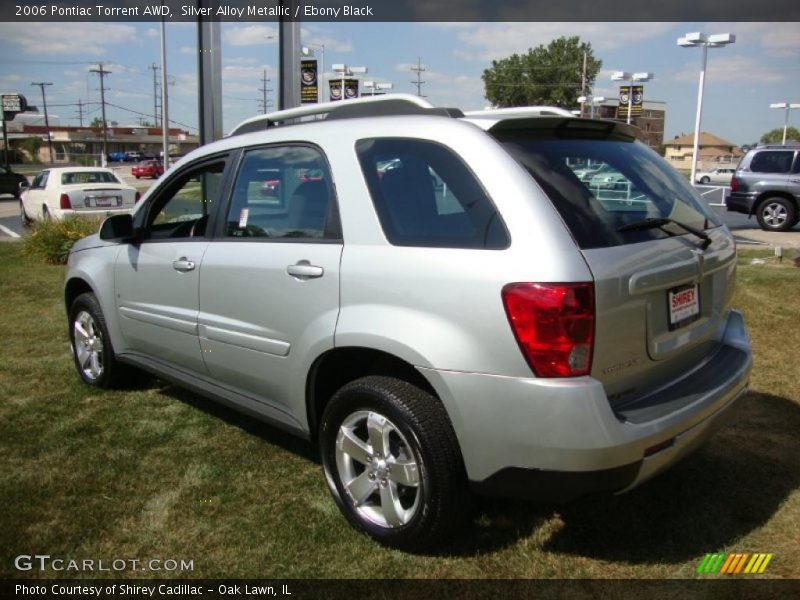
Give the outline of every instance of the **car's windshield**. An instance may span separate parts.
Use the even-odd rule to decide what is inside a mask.
[[[61,174],[61,184],[66,185],[95,183],[120,183],[113,173],[105,171],[80,171],[78,172],[66,172]]]
[[[625,225],[650,218],[670,218],[700,230],[719,225],[717,218],[705,207],[692,186],[657,155],[641,143],[616,139],[551,139],[538,136],[534,140],[523,130],[499,131],[496,136],[506,148],[535,179],[550,198],[582,248],[608,247],[664,237],[669,234],[659,229],[619,230]],[[593,170],[588,178],[585,174],[589,164]]]

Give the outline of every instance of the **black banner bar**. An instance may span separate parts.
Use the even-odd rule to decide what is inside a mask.
[[[724,11],[718,2],[698,2],[694,0],[672,0],[668,2],[644,3],[639,0],[560,0],[505,0],[501,2],[487,2],[483,0],[434,0],[423,2],[416,0],[299,0],[293,8],[280,0],[215,0],[201,8],[196,0],[0,0],[0,21],[14,22],[59,21],[131,22],[158,21],[164,18],[169,22],[205,20],[232,21],[277,21],[282,17],[288,20],[315,22],[507,22],[589,21],[618,22],[688,21],[692,22],[719,21],[791,22],[800,20],[800,3],[795,0],[772,0],[767,3],[758,3],[751,0],[730,0],[724,3]]]

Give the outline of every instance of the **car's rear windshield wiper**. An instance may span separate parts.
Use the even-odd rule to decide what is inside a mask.
[[[615,231],[620,232],[624,232],[638,230],[643,230],[656,228],[663,229],[665,225],[671,224],[675,225],[696,236],[702,240],[701,247],[704,251],[711,243],[711,238],[705,232],[676,220],[670,218],[662,217],[660,218],[649,218],[627,224],[620,227]],[[669,234],[669,231],[663,230]]]

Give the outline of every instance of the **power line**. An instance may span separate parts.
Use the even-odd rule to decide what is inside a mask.
[[[47,139],[50,163],[53,164],[53,156],[52,141],[49,126],[48,112],[47,108],[45,91],[45,87],[53,85],[51,82],[32,82],[31,85],[40,87],[42,96],[44,114],[45,118],[45,124],[47,131]]]
[[[133,109],[115,104],[110,102],[106,102],[107,105],[133,114],[149,117],[150,115]],[[199,128],[184,123],[169,119],[169,123],[175,124],[188,129],[196,130]]]

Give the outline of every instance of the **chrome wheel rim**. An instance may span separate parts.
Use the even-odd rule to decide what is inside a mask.
[[[86,378],[91,381],[96,381],[103,373],[103,354],[104,350],[101,332],[91,314],[86,311],[80,311],[73,322],[73,348],[79,367]]]
[[[358,515],[368,522],[387,528],[398,528],[409,523],[418,510],[422,493],[422,485],[419,474],[419,460],[405,437],[393,422],[375,411],[357,411],[346,418],[339,429],[336,439],[335,453],[338,476],[346,496],[345,501],[350,503]]]
[[[786,222],[788,215],[786,207],[779,203],[768,203],[761,212],[765,223],[772,227],[778,227],[782,225]]]

